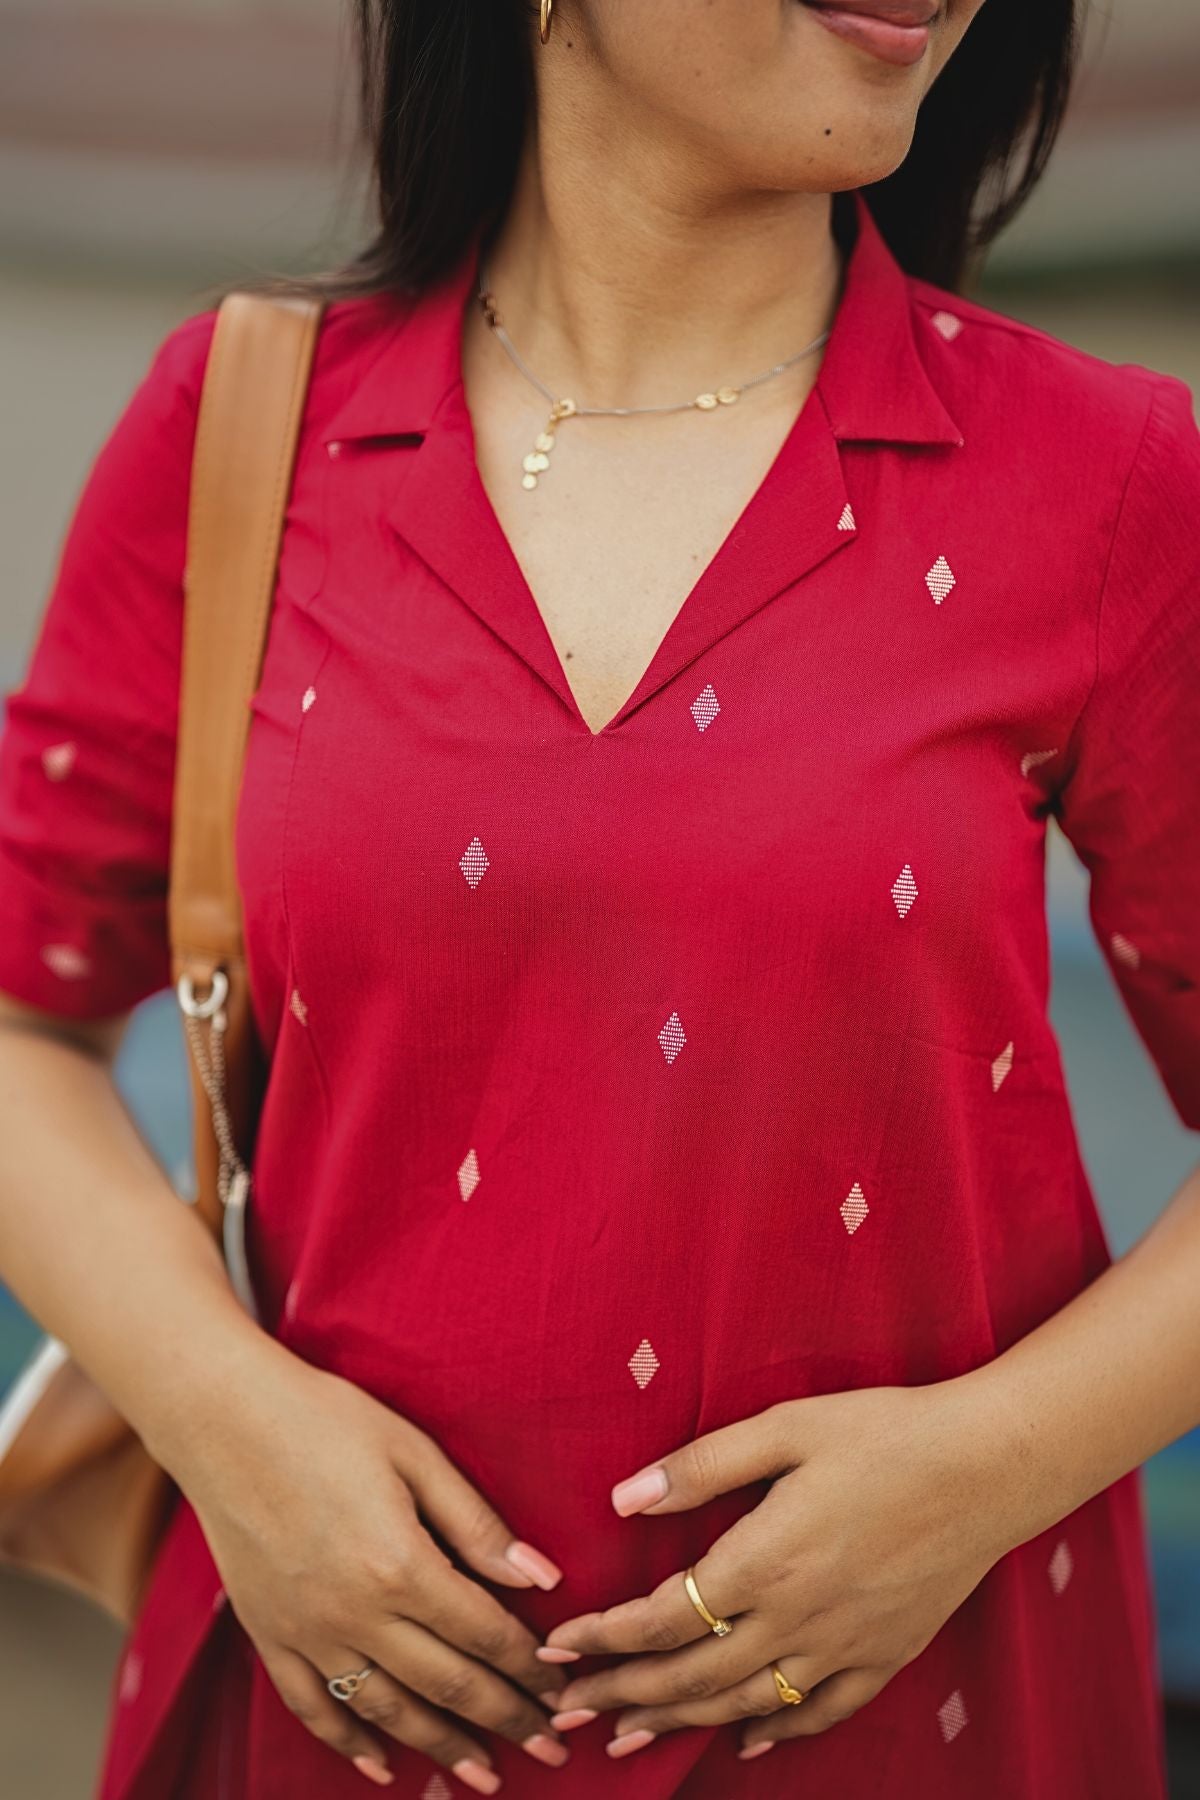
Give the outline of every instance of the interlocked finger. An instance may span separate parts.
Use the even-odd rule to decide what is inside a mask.
[[[557,1767],[568,1759],[568,1750],[551,1727],[545,1710],[520,1687],[489,1666],[471,1658],[412,1620],[396,1619],[380,1627],[368,1640],[368,1650],[384,1671],[391,1670],[404,1686],[438,1708],[522,1746],[536,1760]],[[380,1676],[373,1674],[350,1703],[361,1716],[372,1718],[372,1689]],[[542,1677],[551,1698],[560,1678],[556,1674]]]
[[[843,1669],[827,1676],[809,1690],[802,1705],[784,1707],[751,1725],[745,1733],[743,1754],[759,1745],[796,1737],[819,1734],[846,1720],[870,1701],[896,1672],[892,1669],[859,1667]]]
[[[340,1701],[330,1696],[329,1704],[342,1714],[342,1732],[349,1733],[351,1719],[372,1727],[397,1742],[426,1755],[439,1764],[457,1772],[456,1764],[479,1769],[484,1776],[492,1776],[490,1754],[453,1719],[448,1719],[377,1663],[349,1699]],[[359,1651],[342,1648],[321,1657],[322,1681],[364,1670],[372,1659]],[[371,1753],[382,1760],[386,1753],[374,1742]],[[479,1791],[492,1792],[492,1786],[467,1781]]]
[[[614,1732],[619,1737],[633,1731],[644,1730],[657,1734],[686,1727],[711,1727],[747,1718],[765,1717],[781,1711],[799,1710],[806,1701],[790,1703],[784,1700],[771,1669],[767,1666],[704,1699],[655,1707],[640,1707],[622,1712],[615,1722]],[[805,1696],[818,1679],[819,1671],[813,1659],[797,1656],[786,1656],[773,1661],[789,1689]]]

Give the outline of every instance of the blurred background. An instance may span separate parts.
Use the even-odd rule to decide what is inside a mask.
[[[327,0],[0,0],[0,556],[0,690],[19,682],[49,585],[61,535],[90,462],[166,331],[223,287],[271,268],[317,269],[362,241],[365,188],[354,141],[354,69],[344,7]],[[1084,65],[1071,117],[1042,189],[990,257],[976,296],[1101,356],[1179,374],[1200,397],[1200,7],[1195,0],[1110,0],[1087,10]],[[1140,1235],[1200,1155],[1200,1144],[1180,1127],[1126,1016],[1089,931],[1083,875],[1064,839],[1053,833],[1049,848],[1055,1022],[1062,1044],[1084,1153],[1115,1254]],[[103,1620],[68,1597],[11,1576],[0,1578],[0,1792],[5,1800],[88,1800],[118,1636]],[[1200,1800],[1200,1432],[1149,1463],[1146,1482],[1171,1747],[1173,1800]],[[186,1187],[189,1122],[185,1066],[172,995],[142,1006],[121,1055],[120,1081],[166,1167]],[[0,1288],[0,1393],[33,1343],[36,1329]]]

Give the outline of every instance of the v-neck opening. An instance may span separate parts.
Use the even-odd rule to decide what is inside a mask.
[[[757,523],[757,512],[770,502],[788,464],[797,459],[798,442],[819,427],[833,440],[819,391],[819,371],[772,458],[728,530],[678,606],[636,682],[615,713],[598,728],[591,727],[584,715],[536,595],[487,489],[479,463],[474,423],[467,401],[462,361],[465,324],[469,306],[474,303],[474,285],[460,317],[456,377],[444,396],[436,423],[465,433],[468,451],[468,476],[476,502],[500,553],[508,562],[542,638],[556,677],[553,684],[578,726],[593,741],[611,734],[659,686],[658,665],[668,659],[688,625],[681,623],[697,595],[721,579],[738,539],[746,537]]]
[[[583,713],[530,582],[483,481],[463,372],[466,320],[477,291],[480,244],[454,275],[455,306],[438,316],[438,340],[425,386],[437,389],[398,484],[385,504],[389,525],[443,582],[560,701],[577,732],[594,742],[614,736],[641,706],[765,605],[788,591],[820,563],[857,540],[825,378],[831,356],[845,358],[839,339],[859,241],[849,243],[840,238],[845,260],[839,301],[817,374],[772,459],[706,564],[683,598],[629,694],[602,725],[593,729]]]

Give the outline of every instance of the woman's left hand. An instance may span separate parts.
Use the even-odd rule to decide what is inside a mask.
[[[553,1653],[621,1654],[631,1659],[574,1680],[561,1692],[555,1724],[565,1731],[602,1711],[620,1708],[609,1753],[625,1755],[671,1729],[722,1724],[755,1715],[739,1754],[760,1754],[778,1739],[816,1733],[854,1713],[920,1652],[995,1562],[1026,1535],[1013,1513],[1021,1483],[981,1372],[920,1387],[877,1387],[779,1403],[757,1416],[703,1436],[618,1485],[612,1492],[617,1512],[656,1515],[687,1509],[765,1477],[773,1481],[765,1498],[721,1536],[695,1566],[694,1578],[707,1609],[733,1624],[728,1636],[714,1634],[689,1601],[681,1569],[648,1595],[564,1622],[551,1631],[538,1654],[548,1661],[576,1660]],[[770,1669],[772,1661],[806,1698],[800,1705],[781,1701]]]

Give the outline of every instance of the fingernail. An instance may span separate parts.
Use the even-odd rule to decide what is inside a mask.
[[[774,1740],[765,1740],[742,1749],[738,1753],[741,1760],[749,1760],[760,1756],[774,1747]]]
[[[480,1793],[487,1795],[495,1794],[501,1786],[500,1778],[495,1772],[474,1759],[464,1758],[452,1765],[452,1771],[465,1785]]]
[[[509,1544],[505,1552],[505,1557],[512,1567],[545,1591],[555,1587],[562,1578],[562,1571],[547,1557],[527,1543],[517,1540]]]
[[[569,1760],[569,1752],[566,1746],[546,1734],[535,1734],[523,1741],[523,1747],[529,1755],[543,1763],[557,1767],[561,1766]]]
[[[562,1690],[545,1690],[540,1693],[539,1697],[544,1705],[552,1711],[558,1707]]]
[[[612,1757],[617,1758],[633,1753],[653,1741],[657,1733],[644,1729],[640,1729],[622,1735],[611,1740],[606,1746],[607,1753]]]
[[[588,1709],[573,1709],[551,1715],[551,1724],[558,1730],[570,1730],[590,1722],[598,1716],[596,1711]]]
[[[366,1754],[353,1757],[353,1765],[367,1778],[379,1785],[390,1785],[394,1780],[394,1774],[382,1764]]]
[[[548,1663],[558,1664],[572,1662],[580,1659],[581,1653],[573,1650],[546,1645],[537,1647],[534,1654],[541,1660]]]
[[[639,1473],[614,1487],[611,1496],[613,1506],[619,1515],[624,1516],[640,1511],[665,1497],[668,1490],[668,1479],[664,1468],[656,1467]]]

